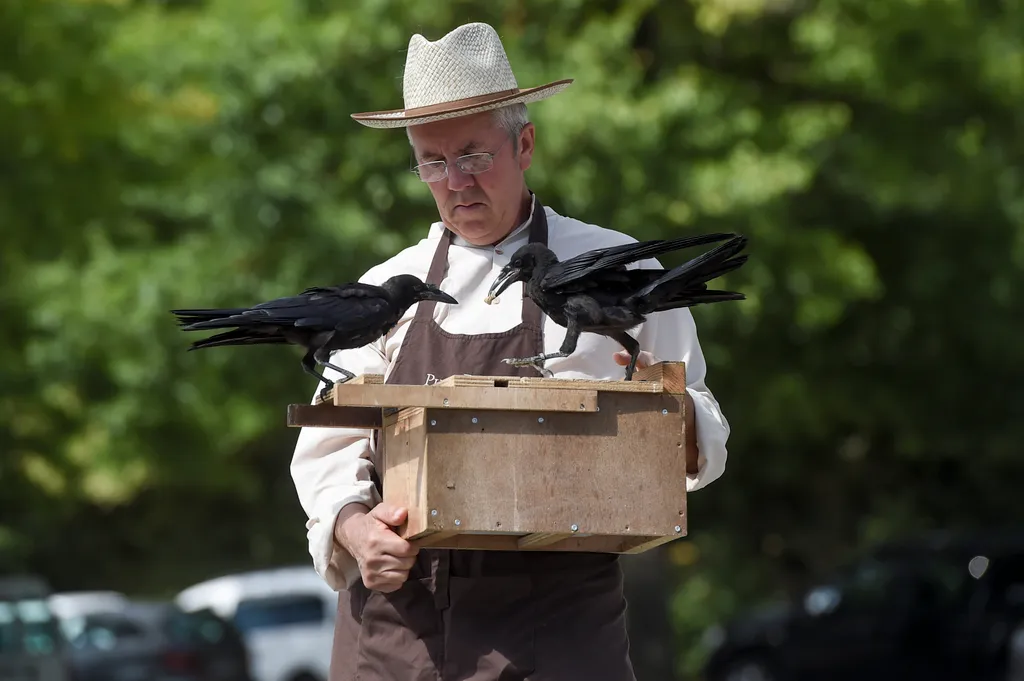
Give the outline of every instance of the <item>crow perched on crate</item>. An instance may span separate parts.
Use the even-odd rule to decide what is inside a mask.
[[[630,353],[631,359],[625,371],[625,380],[631,380],[640,350],[639,343],[626,332],[645,321],[647,315],[655,312],[700,304],[745,299],[744,294],[707,289],[707,281],[739,268],[747,259],[746,255],[737,255],[746,245],[747,237],[716,233],[675,239],[648,241],[589,251],[562,262],[543,244],[531,243],[519,248],[494,281],[485,300],[489,303],[515,281],[524,281],[524,294],[535,302],[545,314],[567,331],[559,352],[525,358],[505,358],[504,362],[518,366],[535,366],[544,376],[551,373],[542,367],[545,360],[570,356],[575,351],[580,333],[589,332],[606,336],[617,341]],[[673,269],[626,269],[629,263],[676,250],[725,240],[723,244]]]
[[[401,274],[390,278],[379,286],[361,283],[349,283],[336,286],[308,288],[299,295],[279,298],[247,308],[172,310],[184,331],[193,331],[229,328],[233,329],[192,343],[189,350],[230,345],[293,344],[308,350],[301,362],[304,371],[327,384],[321,393],[324,398],[335,384],[314,369],[317,364],[333,369],[345,377],[338,384],[354,378],[354,374],[328,362],[333,351],[362,347],[378,339],[389,331],[413,304],[430,300],[456,305],[457,300],[433,285],[425,283],[413,275]]]

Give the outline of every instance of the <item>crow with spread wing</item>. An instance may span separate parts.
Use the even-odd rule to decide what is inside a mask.
[[[639,344],[627,331],[645,321],[647,315],[655,312],[700,304],[745,299],[744,294],[708,289],[706,282],[739,268],[747,259],[747,255],[737,255],[746,245],[747,237],[717,233],[669,240],[654,240],[589,251],[562,262],[544,244],[530,243],[518,249],[493,283],[485,300],[489,303],[515,281],[524,281],[524,294],[535,302],[545,314],[567,331],[559,351],[526,358],[505,358],[504,362],[518,366],[534,366],[545,376],[552,374],[542,366],[545,360],[570,356],[575,351],[580,333],[589,332],[604,335],[620,343],[631,354],[624,378],[631,380],[640,350]],[[720,241],[724,243],[673,269],[627,269],[625,265],[672,251]]]
[[[345,376],[338,384],[354,378],[354,374],[329,362],[330,354],[338,350],[358,348],[377,340],[391,330],[411,306],[421,301],[433,300],[454,305],[458,301],[433,285],[425,283],[413,275],[403,274],[389,278],[379,286],[361,283],[350,283],[337,286],[308,288],[299,295],[281,298],[258,304],[249,308],[171,310],[185,331],[232,329],[192,343],[189,350],[231,345],[286,344],[298,345],[307,351],[301,362],[303,370],[326,384],[320,396],[326,396],[335,382],[326,379],[314,366],[321,365],[332,369]]]

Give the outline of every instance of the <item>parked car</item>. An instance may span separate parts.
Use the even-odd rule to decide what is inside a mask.
[[[45,580],[30,575],[0,577],[0,681],[70,681],[69,672],[65,658],[66,650],[57,619],[50,610],[47,599],[51,592],[49,585]]]
[[[310,566],[296,566],[227,575],[196,584],[182,591],[175,602],[186,611],[207,608],[232,622],[244,636],[249,648],[253,676],[256,681],[327,681],[338,596]]]
[[[102,609],[72,616],[64,620],[63,625],[73,650],[71,658],[75,681],[251,681],[247,649],[240,635],[228,622],[209,611],[186,613],[172,603],[141,603],[131,602],[118,609]]]
[[[122,593],[113,591],[68,591],[54,593],[49,596],[48,603],[52,612],[61,620],[66,620],[83,615],[98,612],[119,612],[130,604],[130,599]]]
[[[1007,681],[1015,634],[1024,624],[1024,533],[1020,534],[960,537],[938,534],[911,541],[884,545],[838,572],[832,579],[807,591],[802,601],[758,608],[706,633],[706,641],[713,650],[703,672],[707,681],[801,681],[809,679],[889,681],[915,679],[934,681]]]
[[[1013,632],[1010,637],[1007,681],[1024,681],[1024,620],[1019,625]]]

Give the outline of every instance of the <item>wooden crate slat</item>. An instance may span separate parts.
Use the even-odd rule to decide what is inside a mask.
[[[323,427],[346,428],[381,428],[383,420],[382,409],[373,407],[336,407],[330,404],[321,403],[316,405],[296,404],[289,405],[287,415],[287,427]]]
[[[335,387],[334,404],[338,406],[405,407],[430,407],[454,409],[573,412],[596,412],[598,405],[597,390],[582,390],[570,391],[546,388],[537,388],[529,390],[512,390],[494,387],[482,387],[416,386],[410,385],[387,384],[383,385],[346,385]]]
[[[662,393],[663,389],[662,383],[655,381],[625,381],[531,377],[478,376],[472,375],[454,375],[439,381],[436,385],[448,387],[500,387],[530,389],[544,388],[578,390],[591,390],[611,392]]]
[[[661,385],[665,393],[681,394],[686,392],[685,365],[681,362],[660,362],[648,367],[637,370],[631,382],[652,382]]]
[[[571,536],[549,543],[522,545],[522,535],[460,532],[439,532],[433,533],[428,531],[412,539],[411,543],[422,548],[491,550],[498,551],[564,551],[630,554],[641,553],[653,547],[683,537],[683,533],[672,536],[625,536],[607,535]]]
[[[341,385],[381,385],[384,381],[383,375],[377,374],[360,374]],[[317,404],[325,403],[329,403],[333,404],[333,391],[327,399],[322,398],[318,393],[315,400]],[[336,391],[341,386],[335,385],[332,390]]]
[[[538,548],[550,545],[568,538],[573,537],[572,533],[561,533],[539,532],[525,535],[520,538],[517,543],[518,547],[523,549],[528,548]]]

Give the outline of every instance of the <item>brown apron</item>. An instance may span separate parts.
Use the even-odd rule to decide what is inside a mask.
[[[340,592],[329,681],[634,681],[627,638],[621,568],[615,554],[421,549],[406,584],[389,594],[367,590],[361,581]],[[501,358],[531,356],[543,352],[543,316],[533,301],[524,298],[521,324],[505,332],[474,335],[448,334],[433,320],[434,302],[420,302],[387,383],[422,385],[455,374],[494,375],[538,375],[531,367],[513,367],[501,362]],[[452,233],[446,229],[432,260],[427,281],[439,285],[446,269]],[[529,240],[547,244],[547,224],[543,208],[535,196]]]

